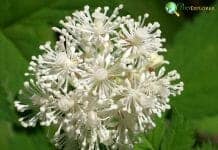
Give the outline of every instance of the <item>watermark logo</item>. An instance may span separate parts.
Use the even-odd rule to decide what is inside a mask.
[[[172,2],[167,2],[165,6],[165,9],[167,13],[172,15],[173,14],[177,16],[178,18],[180,15],[178,11],[210,11],[215,10],[215,6],[195,6],[189,5],[191,6],[187,6],[183,3],[180,3],[176,4],[175,2],[171,1]]]
[[[178,12],[177,11],[177,6],[175,2],[168,2],[167,4],[166,2],[165,9],[168,14],[175,14],[178,18],[180,16]]]

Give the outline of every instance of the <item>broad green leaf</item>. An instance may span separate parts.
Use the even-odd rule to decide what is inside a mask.
[[[47,150],[52,148],[52,146],[48,143],[46,138],[44,136],[41,131],[34,132],[30,134],[28,131],[23,131],[15,130],[11,123],[9,122],[4,121],[0,121],[0,134],[1,132],[0,140],[1,150],[7,150],[22,149],[24,148],[30,150],[39,150],[37,149],[43,150]]]
[[[19,51],[15,46],[5,35],[0,32],[0,71],[1,69],[0,78],[2,79],[0,82],[0,131],[1,135],[0,142],[1,148],[2,150],[21,149],[25,148],[31,150],[36,150],[38,146],[41,149],[49,149],[50,146],[48,141],[42,139],[46,139],[43,132],[36,129],[32,134],[28,134],[32,132],[26,132],[22,127],[22,130],[18,130],[18,129],[13,127],[17,124],[17,118],[15,114],[14,108],[13,101],[18,90],[22,87],[23,83],[23,74],[26,69],[27,65],[26,61],[19,52]]]
[[[23,73],[27,66],[26,60],[20,55],[19,51],[11,41],[0,31],[0,68],[1,72],[0,73],[0,78],[3,80],[0,80],[0,119],[3,118],[7,120],[11,120],[15,119],[13,110],[13,100],[16,93],[22,85],[23,81]]]
[[[33,12],[45,6],[43,5],[49,5],[55,1],[56,0],[30,0],[32,1],[26,0],[1,0],[0,11],[0,27],[4,27],[3,28],[7,26],[15,23],[19,20],[26,17],[27,16]]]
[[[27,65],[26,61],[19,52],[19,51],[13,43],[0,31],[0,66],[1,74],[0,72],[1,83],[1,87],[4,88],[7,93],[6,94],[12,98],[17,91],[22,85],[23,79],[23,75],[25,68],[26,70]]]

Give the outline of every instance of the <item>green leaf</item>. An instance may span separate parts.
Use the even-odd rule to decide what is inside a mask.
[[[143,136],[142,135],[141,139],[143,143],[137,144],[134,145],[134,150],[143,150],[141,149],[146,150],[155,150],[149,141]]]
[[[23,73],[27,66],[26,60],[21,56],[18,50],[11,41],[7,39],[4,34],[0,31],[0,71],[1,69],[0,78],[3,80],[0,80],[0,119],[3,118],[7,120],[11,120],[15,119],[13,109],[13,100],[16,93],[22,85],[23,81]]]
[[[164,150],[187,150],[191,149],[194,144],[194,134],[192,126],[192,124],[188,121],[180,114],[176,111],[174,109],[171,113],[172,117],[167,119],[163,117],[164,118],[157,118],[155,119],[156,127],[144,135],[139,136],[142,138],[142,143],[136,144],[135,147],[136,150]]]
[[[0,141],[1,149],[5,150],[18,149],[26,148],[30,150],[34,150],[38,147],[42,147],[39,149],[49,149],[50,146],[47,140],[42,140],[45,139],[44,133],[40,132],[36,132],[35,134],[28,134],[23,130],[19,130],[12,127],[16,125],[17,119],[14,109],[13,101],[18,90],[22,87],[23,83],[23,74],[27,67],[27,63],[25,59],[20,55],[19,51],[9,39],[5,37],[5,35],[0,32],[0,69],[1,71],[0,78],[4,80],[0,80],[0,130],[1,136]]]
[[[6,94],[10,97],[5,97],[8,98],[12,98],[13,96],[16,92],[22,85],[23,79],[23,73],[27,66],[26,60],[20,55],[19,51],[13,43],[0,31],[0,68],[1,72],[0,76],[1,80],[1,87],[4,88],[7,93]]]
[[[172,120],[171,120],[166,124],[167,128],[163,137],[161,145],[161,150],[190,150],[192,147],[194,143],[193,134],[193,130],[191,124],[186,120],[184,118],[181,114],[177,114],[179,113],[177,112],[173,114]]]
[[[139,150],[155,150],[159,149],[163,138],[164,138],[165,129],[166,127],[165,123],[164,118],[155,118],[155,121],[156,127],[150,131],[148,131],[148,133],[140,135],[139,137],[141,138],[141,143],[135,145],[134,148],[134,149]]]
[[[52,148],[52,146],[48,143],[46,138],[44,136],[41,131],[38,131],[33,134],[31,134],[27,132],[15,131],[14,127],[12,126],[10,122],[2,121],[0,121],[0,134],[1,132],[0,141],[1,149],[4,150],[22,149],[23,148],[30,150],[39,150],[37,149],[43,150],[47,150]]]
[[[42,8],[45,5],[49,5],[49,4],[54,2],[56,0],[42,0],[44,1],[36,0],[30,0],[32,1],[24,0],[1,0],[0,11],[0,27],[4,28],[5,27],[12,24],[16,23],[19,20],[27,16],[31,13],[37,10]]]
[[[155,122],[156,126],[155,128],[150,131],[149,132],[147,136],[146,136],[148,140],[152,145],[155,150],[161,149],[160,148],[163,138],[165,137],[166,127],[166,125],[164,117],[162,118],[156,118],[154,122]]]

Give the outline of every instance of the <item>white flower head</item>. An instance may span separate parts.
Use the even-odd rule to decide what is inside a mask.
[[[26,112],[26,116],[21,117],[19,120],[24,127],[35,127],[38,123],[43,126],[52,126],[57,128],[53,140],[55,144],[58,148],[66,147],[74,150],[76,145],[82,150],[99,150],[102,143],[107,149],[133,149],[135,141],[134,137],[155,127],[154,116],[159,116],[168,109],[170,109],[169,100],[171,96],[175,96],[179,94],[183,91],[183,82],[176,83],[180,76],[175,70],[166,73],[165,68],[160,66],[168,63],[161,54],[164,50],[162,43],[166,40],[161,37],[158,22],[145,24],[148,13],[136,20],[135,20],[128,15],[123,17],[118,15],[122,4],[109,14],[109,7],[97,8],[92,12],[89,10],[89,6],[85,6],[84,10],[74,12],[71,17],[67,16],[65,21],[60,21],[64,28],[53,27],[53,29],[60,34],[59,39],[53,46],[49,41],[40,47],[43,53],[37,57],[33,56],[29,66],[28,71],[25,75],[29,77],[29,80],[24,82],[24,87],[19,93],[19,100],[14,101],[15,106],[19,112]]]
[[[142,55],[145,56],[150,52],[157,52],[166,51],[164,50],[166,49],[162,48],[162,43],[166,41],[165,40],[164,38],[160,38],[161,34],[161,33],[160,29],[158,29],[160,26],[158,22],[153,23],[150,23],[146,26],[144,25],[145,21],[149,14],[145,14],[143,20],[141,16],[139,17],[138,21],[133,20],[135,19],[129,18],[125,18],[124,24],[120,24],[120,29],[121,27],[120,34],[120,38],[118,42],[118,46],[119,44],[123,49],[123,51],[129,55],[134,55],[138,56]]]

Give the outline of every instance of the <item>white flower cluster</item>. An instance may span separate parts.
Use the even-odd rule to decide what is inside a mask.
[[[169,101],[169,96],[174,96],[181,93],[183,89],[183,82],[175,83],[175,81],[181,77],[175,70],[165,74],[165,68],[160,66],[167,63],[160,53],[167,50],[161,47],[165,39],[161,38],[161,33],[158,22],[145,25],[145,21],[148,15],[140,16],[135,21],[130,15],[119,17],[119,11],[122,7],[122,4],[109,14],[109,7],[97,8],[90,14],[89,6],[85,6],[84,10],[74,12],[71,17],[67,16],[65,21],[61,20],[62,28],[54,28],[52,29],[60,34],[59,38],[53,49],[49,41],[45,45],[39,46],[43,53],[37,57],[33,56],[29,66],[28,71],[24,76],[29,76],[29,80],[24,83],[24,89],[20,91],[20,98],[28,104],[24,104],[19,101],[15,101],[15,106],[19,112],[29,111],[26,116],[20,118],[19,120],[24,127],[35,127],[38,121],[42,126],[56,126],[57,130],[54,135],[54,141],[57,147],[62,148],[68,143],[77,143],[81,150],[100,150],[99,145],[103,145],[108,149],[132,149],[135,141],[135,135],[147,131],[156,126],[152,119],[155,115],[161,117],[161,113],[170,108]],[[72,144],[72,149],[75,149]]]

